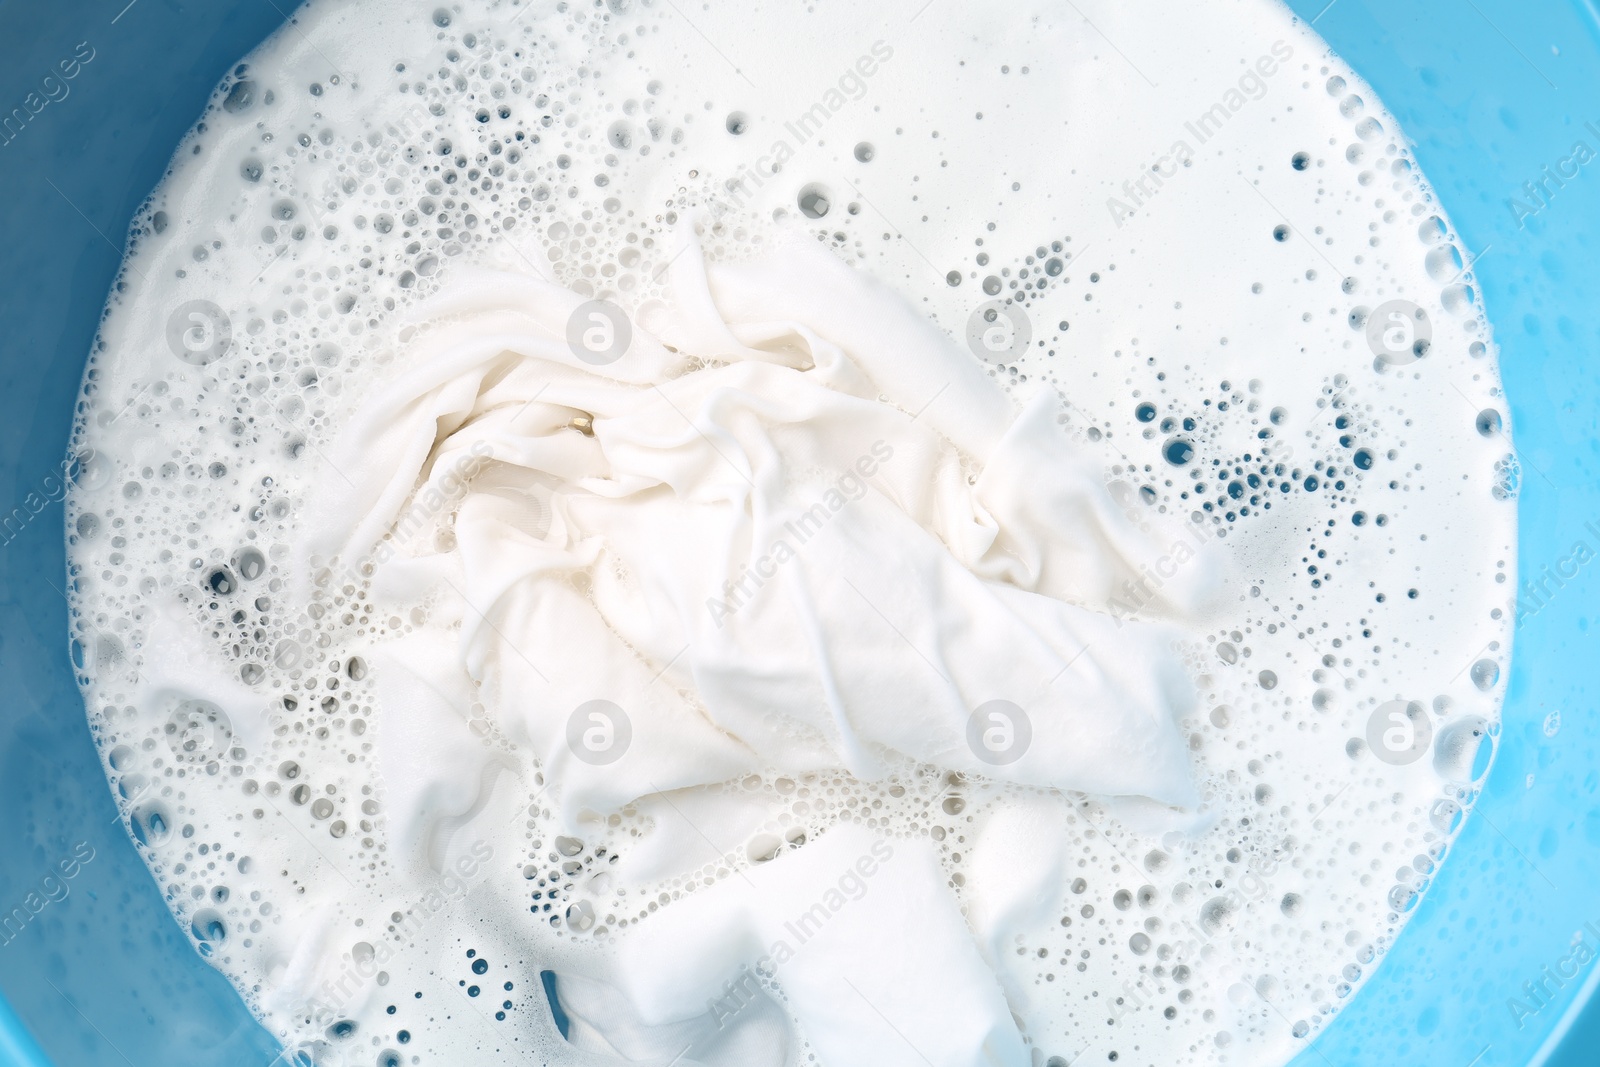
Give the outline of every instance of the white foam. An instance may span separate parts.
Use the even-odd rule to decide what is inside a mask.
[[[1462,246],[1374,94],[1284,9],[1256,1],[1191,10],[795,10],[718,4],[695,10],[620,2],[586,8],[463,4],[409,15],[371,2],[311,8],[231,75],[141,218],[87,374],[69,513],[75,628],[90,719],[136,838],[179,919],[272,1031],[323,1063],[597,1062],[591,1055],[706,1063],[1282,1063],[1329,1021],[1387,951],[1474,799],[1475,741],[1493,733],[1509,643],[1515,480],[1489,335]],[[994,696],[1024,705],[1035,732],[1022,760],[994,766],[964,743],[966,713]],[[778,516],[806,512],[852,471],[868,486],[785,560],[729,500]],[[591,298],[627,309],[635,343],[617,362],[593,366],[566,345],[567,316]],[[592,698],[624,706],[634,736],[620,761],[590,763],[566,742],[569,718]],[[998,596],[1029,625],[960,634]],[[1402,321],[1398,300],[1423,309],[1432,342],[1417,359]],[[751,410],[783,412],[784,433],[751,434]],[[832,675],[793,653],[801,639],[828,650]],[[1071,623],[1036,661],[1025,650],[1064,618]],[[1033,682],[1083,652],[1060,690]],[[816,607],[806,628],[784,606],[803,593]],[[542,972],[571,1017],[557,1032]],[[775,576],[730,593],[748,564]],[[880,440],[893,458],[855,468]]]

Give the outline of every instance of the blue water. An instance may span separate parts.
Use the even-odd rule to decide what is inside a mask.
[[[0,853],[0,914],[17,907],[84,841],[95,857],[62,883],[69,895],[49,904],[0,950],[0,989],[57,1067],[265,1067],[278,1051],[224,980],[201,961],[170,915],[120,826],[90,739],[65,647],[64,558],[60,503],[49,504],[0,550]],[[0,116],[7,114],[85,41],[94,55],[66,84],[69,94],[43,107],[0,152],[0,523],[59,468],[84,363],[132,212],[161,177],[171,153],[223,73],[283,20],[270,1],[141,0],[117,18],[127,1],[0,0]],[[0,1061],[33,1065],[0,1038]]]
[[[1600,259],[1600,157],[1582,168],[1533,215],[1519,220],[1506,202],[1583,140],[1600,155],[1600,77],[1600,18],[1588,0],[1320,0],[1293,4],[1374,86],[1417,143],[1417,154],[1478,261],[1477,277],[1495,324],[1523,469],[1520,568],[1529,577],[1557,564],[1579,539],[1600,554]],[[55,1067],[268,1067],[277,1048],[181,935],[119,826],[93,751],[66,657],[60,503],[48,502],[0,552],[0,915],[19,904],[83,842],[95,853],[0,953],[0,988],[25,1030],[0,1000],[0,1065],[42,1066],[38,1044]],[[0,517],[43,488],[60,459],[80,373],[132,209],[159,180],[169,154],[226,68],[280,23],[289,0],[143,0],[64,4],[0,0],[0,117],[19,104],[49,70],[87,41],[95,55],[0,155]],[[1533,1062],[1596,965],[1591,962],[1518,1026],[1506,1002],[1558,961],[1586,920],[1600,928],[1600,724],[1591,707],[1600,685],[1600,655],[1589,627],[1600,600],[1599,561],[1581,569],[1519,628],[1500,754],[1476,816],[1376,980],[1329,1025],[1296,1067],[1401,1063],[1433,1067],[1516,1067]],[[1600,1009],[1575,1021],[1550,1067],[1600,1064]],[[1543,726],[1552,711],[1562,718],[1553,736]]]

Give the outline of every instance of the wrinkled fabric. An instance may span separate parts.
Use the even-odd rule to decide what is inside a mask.
[[[580,361],[565,344],[566,320],[583,298],[532,277],[486,272],[454,282],[401,337],[392,384],[361,402],[328,458],[340,475],[311,510],[306,569],[370,559],[376,596],[407,604],[429,596],[460,616],[455,658],[418,657],[427,689],[449,694],[470,677],[498,730],[536,753],[564,813],[613,810],[641,796],[772,768],[791,773],[838,767],[869,780],[903,757],[1018,783],[1191,806],[1196,801],[1178,719],[1193,699],[1168,626],[1113,619],[1104,606],[1155,552],[1107,496],[1099,466],[1072,444],[1059,422],[1060,399],[1047,390],[1019,406],[980,365],[889,289],[801,242],[754,263],[706,266],[692,245],[673,262],[675,303],[644,310],[625,356],[599,368]],[[968,716],[995,698],[1023,708],[1033,737],[1013,763],[980,761],[968,743]],[[621,707],[632,735],[624,755],[608,765],[581,760],[568,743],[568,717],[593,699]],[[1174,613],[1196,595],[1179,577],[1160,591]],[[433,537],[403,538],[421,515]],[[573,425],[592,417],[592,437]]]

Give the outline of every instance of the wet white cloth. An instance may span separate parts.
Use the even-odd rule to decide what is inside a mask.
[[[583,298],[533,277],[488,272],[457,280],[401,339],[392,385],[361,402],[331,452],[327,493],[310,508],[307,567],[375,558],[375,594],[403,604],[434,596],[439,619],[460,618],[456,657],[415,657],[407,684],[451,694],[470,676],[495,727],[536,754],[565,814],[612,810],[644,795],[770,768],[791,772],[843,766],[859,778],[879,777],[895,755],[1015,782],[1188,806],[1196,800],[1178,719],[1193,697],[1164,625],[1118,622],[1102,609],[1155,553],[1107,496],[1099,466],[1075,447],[1056,419],[1060,399],[1048,391],[1019,407],[985,370],[891,290],[801,242],[754,263],[706,266],[692,245],[674,261],[673,304],[644,312],[625,356],[605,367],[580,362],[565,342],[567,319]],[[1001,724],[1000,746],[1031,730],[1031,739],[1010,763],[979,758],[969,743],[968,717],[996,698],[1022,707],[1028,724]],[[590,740],[626,747],[608,763],[569,744],[569,721],[580,706],[600,699],[609,710]],[[408,541],[394,536],[436,516],[444,532]],[[1182,574],[1161,591],[1180,603],[1193,592]],[[592,417],[592,437],[572,424]]]
[[[690,1054],[713,1047],[713,1038],[759,1025],[765,982],[776,983],[821,1063],[839,1067],[1024,1067],[1029,1057],[998,984],[980,956],[928,840],[889,842],[858,826],[841,824],[807,847],[679,900],[621,942],[616,981],[638,1019],[627,1031],[637,1037],[645,1026],[686,1019],[699,1021],[699,1032],[689,1032]],[[775,1063],[769,1043],[754,1062]],[[603,1006],[587,989],[577,1004]]]

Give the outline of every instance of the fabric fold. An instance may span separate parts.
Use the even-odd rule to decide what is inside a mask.
[[[431,687],[473,686],[500,731],[535,754],[569,825],[584,811],[612,811],[639,797],[754,772],[841,769],[870,780],[909,760],[1025,785],[1194,805],[1181,719],[1194,699],[1171,626],[1113,618],[1106,604],[1154,552],[1105,491],[1103,471],[1062,429],[1060,397],[1045,390],[1019,406],[991,375],[892,291],[804,243],[749,263],[705,265],[696,246],[673,261],[675,302],[654,311],[661,339],[636,326],[626,355],[608,367],[586,366],[565,349],[565,320],[582,302],[540,280],[484,273],[456,282],[401,333],[393,384],[355,409],[330,455],[329,493],[312,508],[303,573],[362,560],[377,589],[400,571],[413,592],[431,576],[460,653]],[[1163,590],[1176,617],[1195,602],[1195,582],[1172,581]],[[584,747],[604,735],[615,747],[601,754]]]

